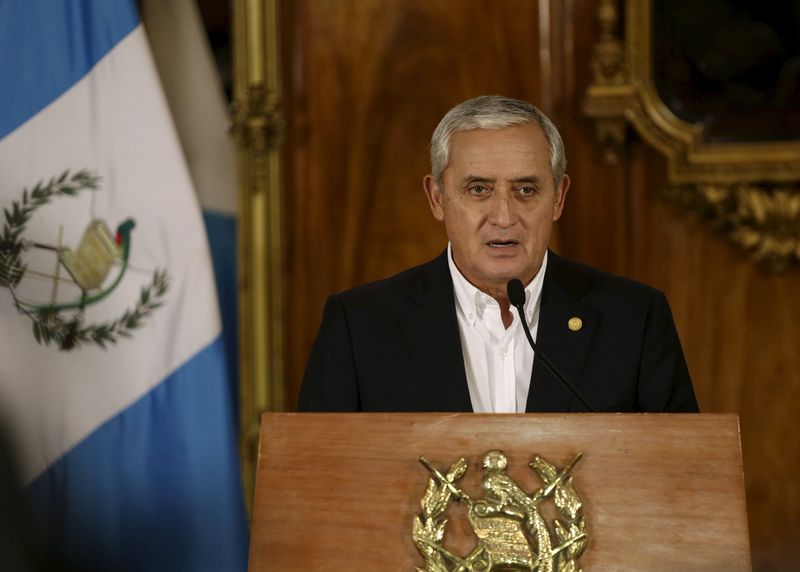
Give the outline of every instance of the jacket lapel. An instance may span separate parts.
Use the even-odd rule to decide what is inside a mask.
[[[599,318],[596,311],[580,302],[580,298],[589,286],[582,275],[571,272],[557,255],[549,251],[548,261],[543,289],[537,337],[537,348],[551,360],[556,366],[582,393],[586,393],[581,383],[582,374],[590,349]],[[527,412],[552,412],[583,411],[583,407],[546,367],[536,355],[526,408]],[[571,318],[579,318],[582,326],[575,331],[568,326]]]
[[[424,398],[421,410],[449,412],[451,411],[468,412],[472,411],[463,358],[452,282],[445,252],[429,264],[420,278],[409,286],[407,293],[411,303],[409,311],[402,321],[401,328],[405,344],[419,381],[421,394]]]

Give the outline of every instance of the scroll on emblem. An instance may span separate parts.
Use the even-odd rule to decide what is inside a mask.
[[[419,459],[431,474],[421,505],[422,514],[414,517],[413,539],[426,564],[425,568],[417,568],[417,572],[485,572],[496,571],[579,572],[577,560],[584,550],[587,542],[586,522],[581,513],[581,500],[573,485],[570,472],[583,454],[579,452],[561,471],[537,454],[529,464],[544,485],[530,495],[506,473],[508,459],[502,451],[492,450],[484,454],[482,486],[485,498],[474,498],[457,486],[457,482],[468,470],[467,460],[462,456],[443,473],[424,457]],[[444,547],[446,520],[443,515],[453,499],[466,505],[468,522],[477,538],[477,545],[468,555],[460,556]],[[559,516],[548,524],[540,510],[541,504],[552,498]]]

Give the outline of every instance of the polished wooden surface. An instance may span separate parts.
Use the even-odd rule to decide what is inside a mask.
[[[621,570],[730,572],[751,570],[738,425],[735,415],[601,415],[268,414],[264,416],[250,549],[250,570],[411,570],[424,564],[413,543],[410,529],[430,475],[417,459],[423,454],[443,471],[460,456],[466,456],[470,467],[458,485],[474,498],[481,498],[481,455],[493,448],[504,450],[509,459],[508,474],[530,493],[543,485],[527,465],[536,453],[562,468],[578,450],[585,454],[573,469],[573,482],[583,501],[582,513],[588,524],[589,544],[579,562],[584,570]],[[454,553],[466,556],[476,541],[466,519],[464,508],[454,501],[444,516],[448,520],[445,544]]]
[[[740,414],[754,565],[756,571],[794,571],[800,561],[800,436],[795,415],[800,398],[800,271],[793,269],[777,276],[755,265],[714,231],[687,216],[665,200],[666,166],[659,154],[632,138],[617,165],[608,166],[595,139],[593,123],[581,115],[583,93],[590,80],[591,47],[595,37],[596,0],[505,1],[341,0],[334,2],[299,1],[282,3],[287,130],[285,175],[285,368],[289,409],[293,408],[308,352],[318,326],[325,298],[331,293],[393,273],[433,257],[445,247],[445,235],[429,214],[419,181],[428,170],[427,143],[438,120],[452,105],[475,95],[497,92],[530,100],[548,112],[563,131],[573,184],[557,231],[556,250],[568,257],[652,284],[668,295],[703,411]]]

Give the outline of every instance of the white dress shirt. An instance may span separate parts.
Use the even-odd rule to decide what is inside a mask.
[[[532,376],[534,353],[527,340],[516,309],[511,307],[513,321],[507,329],[503,325],[498,302],[472,285],[462,274],[453,261],[451,247],[448,243],[448,263],[454,287],[457,314],[466,375],[472,405],[474,412],[513,413],[525,413]],[[547,251],[540,269],[532,281],[525,287],[526,299],[524,311],[533,339],[537,338],[542,288],[547,262]]]

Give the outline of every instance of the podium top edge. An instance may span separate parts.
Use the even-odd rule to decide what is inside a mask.
[[[734,419],[738,421],[739,417],[738,413],[724,412],[702,413],[655,413],[649,412],[637,413],[603,412],[599,413],[577,412],[545,413],[482,413],[460,412],[264,412],[261,417],[262,423],[265,419],[295,417],[301,418],[322,417],[333,417],[338,416],[342,418],[356,417],[373,418],[418,418],[423,419],[444,418],[501,419],[517,418],[522,419],[551,419],[567,417],[574,418],[589,418],[596,419],[601,418],[618,419],[622,418],[635,419],[678,419],[683,418],[690,419]]]

